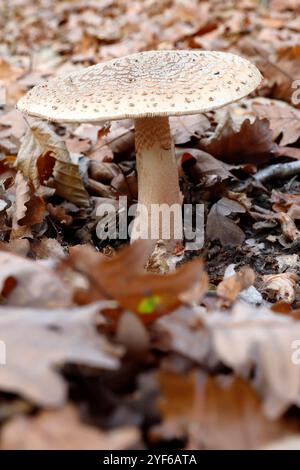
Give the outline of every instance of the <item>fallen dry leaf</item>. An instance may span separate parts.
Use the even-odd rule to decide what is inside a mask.
[[[16,165],[22,172],[26,179],[30,180],[37,191],[46,188],[46,194],[52,194],[47,186],[55,188],[56,193],[61,196],[79,206],[88,207],[89,203],[88,195],[83,184],[78,164],[73,163],[65,144],[51,129],[45,122],[35,121],[27,131],[22,141],[16,161]]]
[[[228,450],[254,449],[278,438],[289,434],[293,428],[292,423],[280,419],[275,421],[264,416],[260,398],[252,387],[242,378],[235,376],[229,376],[207,377],[194,371],[184,374],[161,370],[158,379],[161,392],[157,405],[163,418],[163,422],[158,429],[153,429],[152,434],[157,434],[158,430],[162,435],[167,431],[168,438],[175,437],[179,432],[188,436],[188,449],[211,449]]]
[[[269,120],[269,125],[272,131],[274,140],[281,136],[279,143],[282,146],[286,146],[297,141],[300,136],[300,111],[289,105],[280,101],[272,100],[270,104],[266,105],[256,104],[252,106],[255,113],[261,118]]]
[[[185,425],[188,426],[190,420],[193,420],[194,416],[194,406],[197,390],[197,374],[195,371],[191,371],[187,374],[182,375],[175,372],[160,370],[158,374],[158,381],[161,392],[161,394],[157,401],[157,405],[161,414],[162,414],[164,419],[168,420],[179,419],[185,421]]]
[[[176,272],[172,272],[165,275],[145,273],[144,269],[149,253],[153,248],[153,241],[140,240],[123,249],[113,259],[107,259],[104,255],[97,253],[90,247],[75,246],[71,251],[69,260],[65,263],[89,279],[89,290],[81,293],[81,298],[87,301],[106,298],[117,300],[121,307],[137,313],[144,322],[151,322],[159,316],[169,312],[177,306],[185,302],[188,297],[190,301],[199,301],[207,289],[207,276],[204,270],[202,259],[195,260],[179,268]]]
[[[120,174],[120,169],[116,164],[108,162],[99,162],[96,160],[91,159],[89,163],[89,176],[93,179],[97,181],[99,181],[105,184],[110,184],[113,178],[119,174]]]
[[[21,112],[15,109],[14,109],[0,117],[0,127],[2,126],[7,129],[7,136],[13,135],[15,137],[19,139],[23,136],[26,130],[26,123],[23,116]],[[3,132],[0,132],[0,134],[3,138]]]
[[[220,362],[231,368],[237,373],[250,380],[262,399],[262,405],[265,414],[272,419],[277,418],[285,412],[291,404],[299,404],[300,380],[300,364],[298,358],[299,354],[297,347],[300,335],[300,323],[285,315],[275,314],[266,308],[249,306],[245,303],[238,302],[233,305],[230,315],[216,311],[208,313],[204,308],[198,308],[193,310],[180,308],[172,314],[159,319],[155,325],[155,346],[165,352],[174,352],[190,359],[200,365],[209,365],[215,369]]]
[[[72,405],[68,404],[63,409],[56,411],[42,411],[36,416],[32,418],[25,416],[17,416],[4,426],[2,431],[1,446],[1,450],[123,450],[132,448],[138,445],[140,438],[137,428],[128,426],[106,432],[81,422],[75,409]]]
[[[242,372],[244,377],[249,376],[254,368],[254,385],[262,397],[264,410],[267,415],[273,418],[279,416],[287,409],[290,404],[297,404],[300,390],[300,376],[299,372],[300,364],[294,358],[293,344],[300,338],[300,322],[294,321],[285,316],[271,313],[263,309],[258,309],[238,303],[234,306],[230,317],[219,317],[218,313],[208,317],[203,321],[211,334],[212,347],[217,357],[226,365],[232,368],[238,373]]]
[[[216,378],[208,377],[196,395],[196,403],[194,409],[194,417],[195,421],[191,427],[190,448],[229,450],[254,449],[275,439],[288,434],[292,426],[282,420],[272,420],[264,416],[260,400],[254,389],[241,377],[222,376]]]
[[[298,247],[300,239],[299,169],[300,149],[299,105],[300,15],[299,0],[246,0],[226,2],[218,0],[194,0],[130,1],[118,0],[46,2],[22,0],[6,3],[0,17],[0,265],[1,303],[0,341],[3,329],[8,341],[7,366],[0,368],[0,375],[9,369],[11,373],[0,396],[1,443],[9,448],[129,448],[264,448],[284,437],[290,417],[298,424],[300,387],[299,368],[300,309],[298,280],[299,270]],[[99,240],[96,233],[101,204],[109,203],[118,210],[118,197],[125,194],[132,203],[137,197],[134,120],[93,123],[34,123],[21,144],[21,138],[32,119],[16,111],[16,102],[23,94],[43,80],[111,59],[144,50],[194,49],[227,51],[249,58],[265,75],[260,87],[247,98],[209,113],[169,118],[176,154],[182,195],[186,204],[203,204],[208,238],[201,251],[190,251],[188,246],[177,247],[175,257],[159,244],[144,273],[152,242],[133,246],[119,253],[122,240]],[[93,310],[92,302],[102,299],[103,303],[80,323],[74,304]],[[257,274],[256,285],[243,290],[253,279],[253,271],[234,271],[248,264]],[[43,412],[42,408],[57,403],[62,407],[56,412]],[[279,290],[264,289],[263,275],[272,276],[267,281]],[[177,271],[165,277],[157,274],[169,271],[177,263]],[[268,305],[281,295],[294,303],[281,301]],[[66,406],[66,392],[75,403]],[[209,286],[200,255],[210,276]],[[292,429],[293,439],[300,435],[298,429]]]
[[[11,239],[15,239],[27,236],[31,237],[31,230],[30,226],[41,223],[43,221],[45,212],[45,203],[42,197],[38,196],[35,192],[31,183],[25,180],[21,172],[18,172],[15,179],[15,200],[9,211],[9,213],[12,219],[12,224]]]
[[[155,335],[154,345],[159,349],[165,351],[172,351],[189,358],[197,363],[204,363],[208,355],[210,346],[208,332],[204,327],[201,314],[198,310],[185,307],[181,307],[168,316],[161,317],[154,323],[153,328]]]
[[[2,300],[6,305],[48,308],[65,307],[72,305],[72,288],[64,283],[57,273],[43,264],[32,261],[8,252],[0,251],[0,281]]]
[[[35,254],[37,259],[48,259],[57,260],[65,257],[65,253],[64,249],[57,239],[54,238],[42,237],[41,240],[34,244],[32,250]]]
[[[224,279],[218,284],[217,289],[217,295],[223,299],[226,302],[232,303],[237,297],[240,292],[254,284],[255,280],[255,274],[253,270],[246,266],[241,268],[237,273],[231,276]]]
[[[52,219],[66,226],[68,226],[72,224],[73,219],[72,215],[68,214],[67,211],[66,207],[63,205],[54,205],[48,202],[47,206],[47,210],[49,213]]]
[[[251,214],[255,219],[273,222],[276,221],[280,223],[282,231],[284,235],[288,240],[294,241],[300,238],[300,233],[292,217],[291,216],[292,214],[295,219],[299,216],[291,211],[291,215],[289,214],[282,212],[278,212],[266,211],[265,213],[261,213],[250,211],[249,214]],[[254,228],[258,228],[258,224],[254,224]]]
[[[267,61],[267,63],[263,70],[264,76],[269,80],[269,86],[272,86],[272,96],[277,99],[286,101],[292,103],[294,90],[293,84],[299,75],[300,59],[300,48],[298,42],[295,44],[291,43],[282,47],[277,48],[275,56],[272,61]]]
[[[109,305],[99,303],[82,308],[48,310],[30,308],[0,307],[0,321],[1,339],[5,344],[8,357],[6,365],[0,369],[0,390],[8,392],[13,392],[21,395],[41,406],[48,407],[59,407],[63,405],[67,396],[67,385],[56,369],[67,363],[74,363],[102,369],[115,369],[119,367],[120,347],[111,345],[104,337],[97,333],[95,322],[99,310]]]
[[[297,274],[290,272],[286,272],[278,274],[263,275],[263,290],[267,292],[272,291],[276,301],[283,301],[290,304],[295,300],[295,294],[296,284],[299,278],[298,278]]]
[[[114,154],[123,154],[130,153],[134,148],[134,128],[132,120],[122,120],[120,121],[113,121],[110,125],[109,132],[105,132],[100,142],[101,142],[100,147],[105,145]],[[97,157],[98,151],[95,149],[92,155],[93,157]],[[107,150],[104,153],[105,156],[107,154]]]
[[[284,211],[287,213],[291,206],[295,205],[296,206],[300,206],[300,195],[298,194],[284,193],[280,191],[272,189],[271,200],[271,202],[275,204],[272,205],[272,209],[278,212]]]
[[[300,238],[300,232],[294,222],[290,215],[282,212],[280,212],[276,217],[279,222],[280,222],[283,233],[289,241],[290,240],[296,240]]]
[[[199,143],[201,148],[218,159],[230,164],[242,164],[251,163],[260,164],[267,161],[275,151],[276,147],[272,140],[272,133],[269,127],[269,123],[267,119],[257,119],[252,123],[247,119],[242,122],[240,129],[236,130],[231,117],[229,115],[222,128],[218,131],[218,135],[208,140],[203,140]]]
[[[80,293],[81,300],[85,303],[95,300],[106,298],[112,298],[112,294],[109,289],[114,289],[115,281],[122,285],[128,286],[128,280],[137,276],[144,272],[144,268],[148,258],[153,248],[153,241],[148,241],[140,240],[124,248],[117,255],[112,258],[107,257],[101,253],[97,252],[90,246],[75,246],[70,249],[70,255],[68,259],[62,262],[62,269],[70,267],[77,272],[86,277],[89,282],[89,289]],[[124,273],[125,277],[119,275],[120,272]],[[127,269],[130,265],[130,270]]]
[[[198,138],[203,136],[205,132],[210,128],[210,123],[206,116],[202,114],[197,114],[199,115],[175,116],[170,118],[170,127],[173,138],[176,145],[183,144],[188,142],[194,137]]]
[[[246,211],[245,207],[238,202],[227,198],[221,198],[217,203],[212,206],[207,219],[206,234],[210,240],[219,240],[223,246],[229,245],[233,246],[237,246],[242,244],[245,238],[245,236],[243,232],[234,221],[228,218],[228,215],[235,213],[242,213]]]
[[[229,170],[224,163],[218,160],[208,153],[198,149],[193,149],[185,148],[180,151],[181,157],[181,165],[184,172],[193,181],[198,183],[200,181],[207,175],[215,175],[218,179],[223,180],[228,178],[233,177]]]

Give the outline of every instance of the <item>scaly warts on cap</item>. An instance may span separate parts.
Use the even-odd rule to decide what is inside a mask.
[[[152,204],[181,204],[181,196],[173,144],[170,133],[168,117],[199,113],[213,110],[240,99],[254,90],[259,84],[262,77],[257,68],[247,60],[231,53],[204,51],[147,51],[102,63],[70,74],[57,77],[35,87],[19,100],[18,107],[22,112],[57,122],[92,122],[130,118],[134,119],[136,132],[136,148],[139,194],[139,203],[148,209],[147,222],[144,226],[149,227],[151,232],[162,236],[171,221],[163,219],[152,218],[150,209]],[[170,240],[174,241],[182,231],[182,221],[172,215],[170,230]],[[148,235],[140,231],[143,211],[137,217],[133,225],[132,239]]]

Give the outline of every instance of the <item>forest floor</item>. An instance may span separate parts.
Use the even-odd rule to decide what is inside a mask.
[[[0,449],[215,449],[300,448],[300,262],[300,9],[299,0],[217,0],[184,2],[180,0],[102,0],[96,1],[0,0],[0,354]],[[127,54],[154,49],[195,49],[229,51],[248,58],[259,68],[264,78],[259,88],[245,99],[210,113],[170,118],[171,132],[175,143],[181,189],[186,203],[204,205],[205,225],[204,248],[192,252],[184,248],[170,256],[163,244],[157,246],[146,271],[148,241],[131,244],[114,240],[99,241],[96,232],[101,205],[108,202],[116,205],[120,196],[126,196],[130,206],[138,200],[133,121],[125,120],[95,124],[52,124],[24,118],[16,108],[17,100],[41,80]]]

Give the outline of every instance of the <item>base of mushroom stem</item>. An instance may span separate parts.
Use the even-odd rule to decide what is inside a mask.
[[[128,204],[127,196],[120,196],[118,201],[110,202],[101,204],[97,207],[96,214],[99,219],[96,228],[96,234],[99,240],[103,241],[108,240],[128,240],[129,237],[133,241],[139,239],[149,240],[149,244],[155,246],[156,242],[161,239],[166,241],[169,245],[171,250],[179,251],[183,239],[185,242],[185,251],[197,251],[202,249],[204,244],[204,204],[157,204],[143,205],[141,202],[137,204]],[[133,221],[129,222],[131,217],[136,217]]]
[[[184,247],[180,241],[171,251],[168,246],[163,240],[156,241],[156,243],[151,253],[147,252],[148,260],[145,266],[146,271],[150,272],[163,274],[171,272],[175,270],[177,266],[182,260],[185,252]]]
[[[136,216],[132,226],[131,235],[131,242],[138,239],[144,239],[156,241],[162,240],[173,250],[178,244],[182,242],[184,236],[183,232],[182,209],[181,204],[174,204],[170,206],[167,204],[157,204],[145,205],[140,203],[137,205]]]

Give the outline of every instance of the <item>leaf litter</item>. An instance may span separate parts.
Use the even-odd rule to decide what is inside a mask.
[[[300,167],[299,87],[295,81],[299,80],[299,8],[296,1],[269,0],[267,10],[262,2],[220,2],[216,0],[186,3],[176,0],[159,3],[115,0],[95,2],[54,2],[51,10],[31,1],[19,0],[0,16],[0,339],[6,345],[7,364],[0,366],[0,447],[4,449],[116,449],[169,447],[187,449],[242,449],[299,447],[300,347],[299,233]],[[206,115],[188,116],[170,119],[178,164],[181,189],[185,202],[204,205],[206,238],[203,249],[192,253],[184,248],[170,259],[161,244],[144,270],[153,245],[145,240],[123,247],[129,240],[97,240],[98,208],[109,202],[116,207],[121,194],[128,197],[129,206],[136,202],[137,194],[133,121],[127,120],[110,123],[54,125],[23,117],[15,108],[16,101],[30,88],[48,77],[142,50],[175,48],[223,50],[246,56],[259,67],[265,78],[259,90],[248,98]]]

